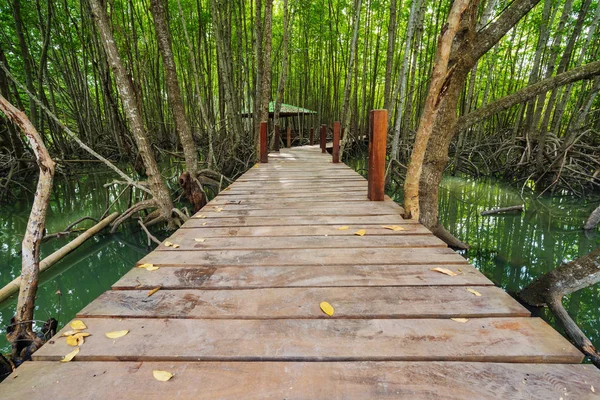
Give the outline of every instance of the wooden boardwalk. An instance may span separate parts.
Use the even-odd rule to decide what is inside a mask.
[[[270,162],[252,168],[167,239],[179,248],[161,246],[138,262],[160,267],[154,271],[135,267],[77,315],[91,333],[72,362],[57,362],[72,350],[58,334],[0,386],[1,399],[357,399],[592,399],[600,394],[600,374],[592,365],[579,365],[583,355],[541,319],[531,317],[528,311],[418,223],[400,218],[400,207],[392,201],[368,202],[366,180],[343,164],[331,164],[331,157],[316,146],[305,146],[270,155]],[[166,383],[153,379],[154,369],[170,371],[175,376]],[[319,309],[320,302],[328,301],[336,311],[330,318]],[[130,330],[126,336],[109,340],[105,332]],[[454,277],[431,270],[437,266],[456,272]],[[384,229],[383,225],[398,225],[402,230]],[[160,286],[160,290],[148,297],[149,290]],[[367,230],[364,236],[354,235],[360,229]]]

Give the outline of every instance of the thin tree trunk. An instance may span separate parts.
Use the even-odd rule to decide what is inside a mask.
[[[390,0],[389,12],[390,16],[388,27],[388,37],[386,63],[385,79],[384,94],[384,109],[389,111],[392,103],[391,100],[391,91],[393,75],[393,68],[395,53],[396,29],[397,31],[396,22],[397,4],[396,0]]]
[[[35,298],[37,292],[39,277],[40,249],[41,242],[44,235],[46,214],[48,209],[53,183],[55,164],[47,150],[40,135],[24,113],[17,109],[0,94],[0,109],[10,121],[19,127],[27,139],[30,147],[34,154],[39,168],[39,176],[35,195],[22,245],[22,261],[21,284],[18,296],[14,330],[7,336],[12,345],[12,360],[18,360],[23,356],[22,349],[33,346],[28,352],[31,353],[41,346],[41,341],[32,330],[32,322],[34,318]]]
[[[110,67],[113,71],[125,113],[145,167],[148,178],[150,190],[159,209],[162,219],[168,222],[169,228],[174,228],[174,221],[172,217],[173,206],[169,192],[162,178],[155,159],[149,139],[144,127],[141,111],[136,100],[134,89],[122,62],[113,36],[107,14],[102,0],[89,0],[93,17],[104,47]]]
[[[353,20],[353,28],[352,39],[350,47],[350,52],[346,77],[344,88],[344,95],[341,115],[342,125],[342,129],[345,133],[340,146],[340,160],[343,155],[344,149],[349,137],[352,136],[350,130],[350,114],[349,109],[352,85],[352,80],[358,37],[358,32],[360,24],[360,20],[362,0],[355,0],[355,12]]]
[[[272,40],[272,16],[273,0],[266,0],[265,2],[264,19],[262,37],[263,42],[262,51],[262,78],[260,95],[261,99],[260,116],[259,122],[269,122],[269,106],[271,95],[271,62]],[[258,158],[260,154],[260,143],[258,133],[260,132],[256,131],[254,137],[256,149],[256,157]]]
[[[165,14],[165,10],[163,4],[163,0],[150,0],[150,7],[153,17],[158,46],[163,61],[165,72],[167,92],[175,123],[175,128],[180,139],[183,150],[187,171],[194,176],[198,169],[198,160],[196,146],[193,139],[191,130],[185,115],[185,110],[178,80],[175,61],[172,50],[171,37]]]
[[[281,70],[279,78],[276,101],[275,103],[273,121],[273,139],[271,143],[271,148],[273,148],[275,139],[277,140],[275,133],[275,127],[280,127],[279,114],[280,116],[281,105],[284,99],[285,87],[287,80],[288,71],[289,43],[291,32],[291,20],[290,11],[288,8],[288,0],[284,0],[283,6],[284,8],[284,13],[282,53]]]
[[[411,6],[410,13],[406,35],[403,57],[396,88],[394,95],[389,104],[393,104],[394,100],[398,102],[395,115],[391,153],[392,159],[397,160],[399,147],[401,125],[406,97],[407,70],[410,57],[411,49],[417,18],[420,11],[420,5],[422,0],[413,0]],[[388,113],[389,126],[391,126],[393,112]]]

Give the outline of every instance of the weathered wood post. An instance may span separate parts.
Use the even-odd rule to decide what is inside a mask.
[[[274,128],[275,133],[274,144],[274,151],[279,152],[280,150],[280,129],[279,125],[275,125]]]
[[[340,153],[340,123],[339,121],[335,121],[333,127],[333,140],[332,161],[334,163],[339,163]]]
[[[320,145],[322,153],[326,153],[326,125],[324,124],[321,125],[320,141]]]
[[[312,146],[314,141],[313,138],[314,140],[314,129],[312,126],[310,129],[309,139],[309,143],[311,147]]]
[[[368,199],[372,201],[384,201],[384,196],[386,151],[387,129],[387,125],[388,111],[384,109],[379,110],[372,110],[370,113],[369,145],[368,168]]]
[[[260,125],[260,163],[268,163],[268,136],[267,134],[268,130],[268,126],[267,122],[261,122]]]
[[[291,126],[288,126],[287,131],[287,148],[291,148]]]

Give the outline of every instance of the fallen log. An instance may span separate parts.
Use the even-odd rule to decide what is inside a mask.
[[[547,306],[563,326],[566,334],[573,342],[596,366],[600,369],[600,355],[591,342],[564,308],[562,304],[562,298],[566,295],[600,282],[600,248],[588,254],[570,262],[562,264],[552,271],[537,278],[519,293],[520,299],[530,305],[538,307]]]
[[[40,273],[48,269],[87,240],[106,227],[117,218],[119,214],[118,212],[114,212],[67,244],[41,261],[39,269]],[[0,290],[0,303],[15,293],[19,291],[21,281],[21,277],[17,277],[6,285]]]
[[[483,216],[493,215],[503,213],[517,211],[523,211],[524,207],[524,205],[517,205],[508,207],[500,208],[496,208],[488,210],[483,211],[480,215]]]

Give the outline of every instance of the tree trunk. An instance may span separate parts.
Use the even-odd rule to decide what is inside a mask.
[[[278,140],[277,135],[275,131],[280,125],[279,117],[282,103],[283,101],[288,72],[289,41],[291,33],[291,23],[290,12],[288,8],[288,0],[284,0],[283,6],[284,10],[283,36],[281,70],[279,78],[276,101],[275,103],[273,121],[273,139],[271,142],[271,149],[275,146],[279,147],[279,143],[275,144],[275,141]]]
[[[417,18],[420,11],[420,5],[423,0],[413,0],[411,6],[410,13],[404,46],[404,52],[396,89],[390,102],[390,106],[394,104],[394,100],[398,102],[395,115],[395,122],[393,125],[393,136],[391,154],[392,159],[398,160],[398,154],[400,139],[400,132],[402,119],[406,97],[406,89],[408,62],[409,64],[412,44]],[[394,113],[389,111],[388,120],[389,126],[392,126],[391,122]]]
[[[449,63],[453,72],[444,83],[445,93],[437,107],[437,112],[423,162],[421,176],[418,186],[419,221],[444,240],[450,241],[452,246],[456,247],[460,242],[449,234],[438,221],[438,192],[443,172],[448,161],[448,150],[452,139],[456,133],[457,113],[459,99],[469,72],[478,60],[492,47],[525,15],[541,0],[514,0],[495,21],[479,32],[475,32],[475,23],[477,7],[477,1],[471,1],[468,11],[463,17],[464,26],[453,45]],[[410,193],[414,197],[414,190]]]
[[[180,0],[177,0],[179,13],[189,53],[196,94],[200,110],[200,116],[207,133],[208,141],[207,168],[212,169],[214,158],[214,148],[213,144],[214,134],[214,125],[211,121],[207,107],[204,100],[199,79],[199,74],[197,62],[191,41],[188,32]]]
[[[575,260],[561,265],[552,271],[537,278],[519,293],[519,297],[528,304],[539,307],[547,305],[563,325],[567,334],[579,349],[583,351],[592,361],[600,369],[600,356],[590,341],[571,318],[562,305],[562,298],[567,295],[600,282],[600,270],[598,266],[600,262],[600,248]]]
[[[139,152],[144,164],[148,178],[151,193],[160,211],[162,219],[168,222],[169,228],[174,228],[174,221],[172,217],[173,206],[169,192],[162,178],[155,159],[149,139],[144,127],[141,111],[136,100],[133,86],[122,62],[113,36],[103,0],[89,0],[93,17],[104,47],[110,67],[114,74],[120,96],[123,104],[123,108],[127,118]]]
[[[445,84],[453,72],[448,66],[451,49],[454,38],[458,31],[462,15],[468,6],[469,0],[455,0],[450,11],[447,24],[443,28],[438,44],[434,67],[428,95],[425,102],[425,107],[418,128],[404,185],[404,209],[408,218],[419,219],[419,182],[428,141],[432,133],[440,105],[447,90]]]
[[[198,160],[196,146],[193,139],[191,130],[185,115],[185,110],[178,80],[175,62],[172,49],[170,32],[165,15],[165,10],[163,4],[163,0],[150,0],[150,7],[154,21],[154,25],[160,53],[163,61],[165,72],[167,94],[174,118],[175,128],[178,134],[183,150],[187,170],[193,176],[197,172],[198,166]]]
[[[393,75],[393,68],[395,53],[396,29],[396,19],[397,7],[396,0],[390,0],[389,13],[390,15],[388,27],[388,37],[386,63],[384,94],[384,109],[389,111],[392,103],[391,100],[391,91]]]
[[[34,318],[35,298],[37,292],[39,277],[40,247],[45,228],[45,220],[51,194],[55,165],[48,152],[40,135],[24,113],[17,109],[0,94],[0,109],[12,123],[18,126],[26,137],[35,156],[39,169],[39,177],[35,195],[22,245],[22,261],[21,284],[18,297],[14,330],[7,336],[12,345],[12,357],[14,361],[24,358],[25,359],[43,343],[36,336],[32,329],[32,322]]]
[[[269,105],[271,97],[271,62],[272,40],[272,16],[273,0],[266,0],[265,2],[264,19],[262,37],[263,42],[262,51],[262,76],[260,96],[261,98],[260,117],[259,122],[269,122]],[[259,136],[255,133],[256,155],[258,159],[260,155],[260,143]]]
[[[341,158],[346,144],[350,136],[350,114],[349,109],[352,84],[352,78],[358,38],[358,32],[360,23],[360,19],[362,0],[355,0],[355,13],[353,19],[353,29],[348,66],[344,88],[344,95],[341,115],[342,125],[342,129],[345,133],[340,146],[340,160]]]

